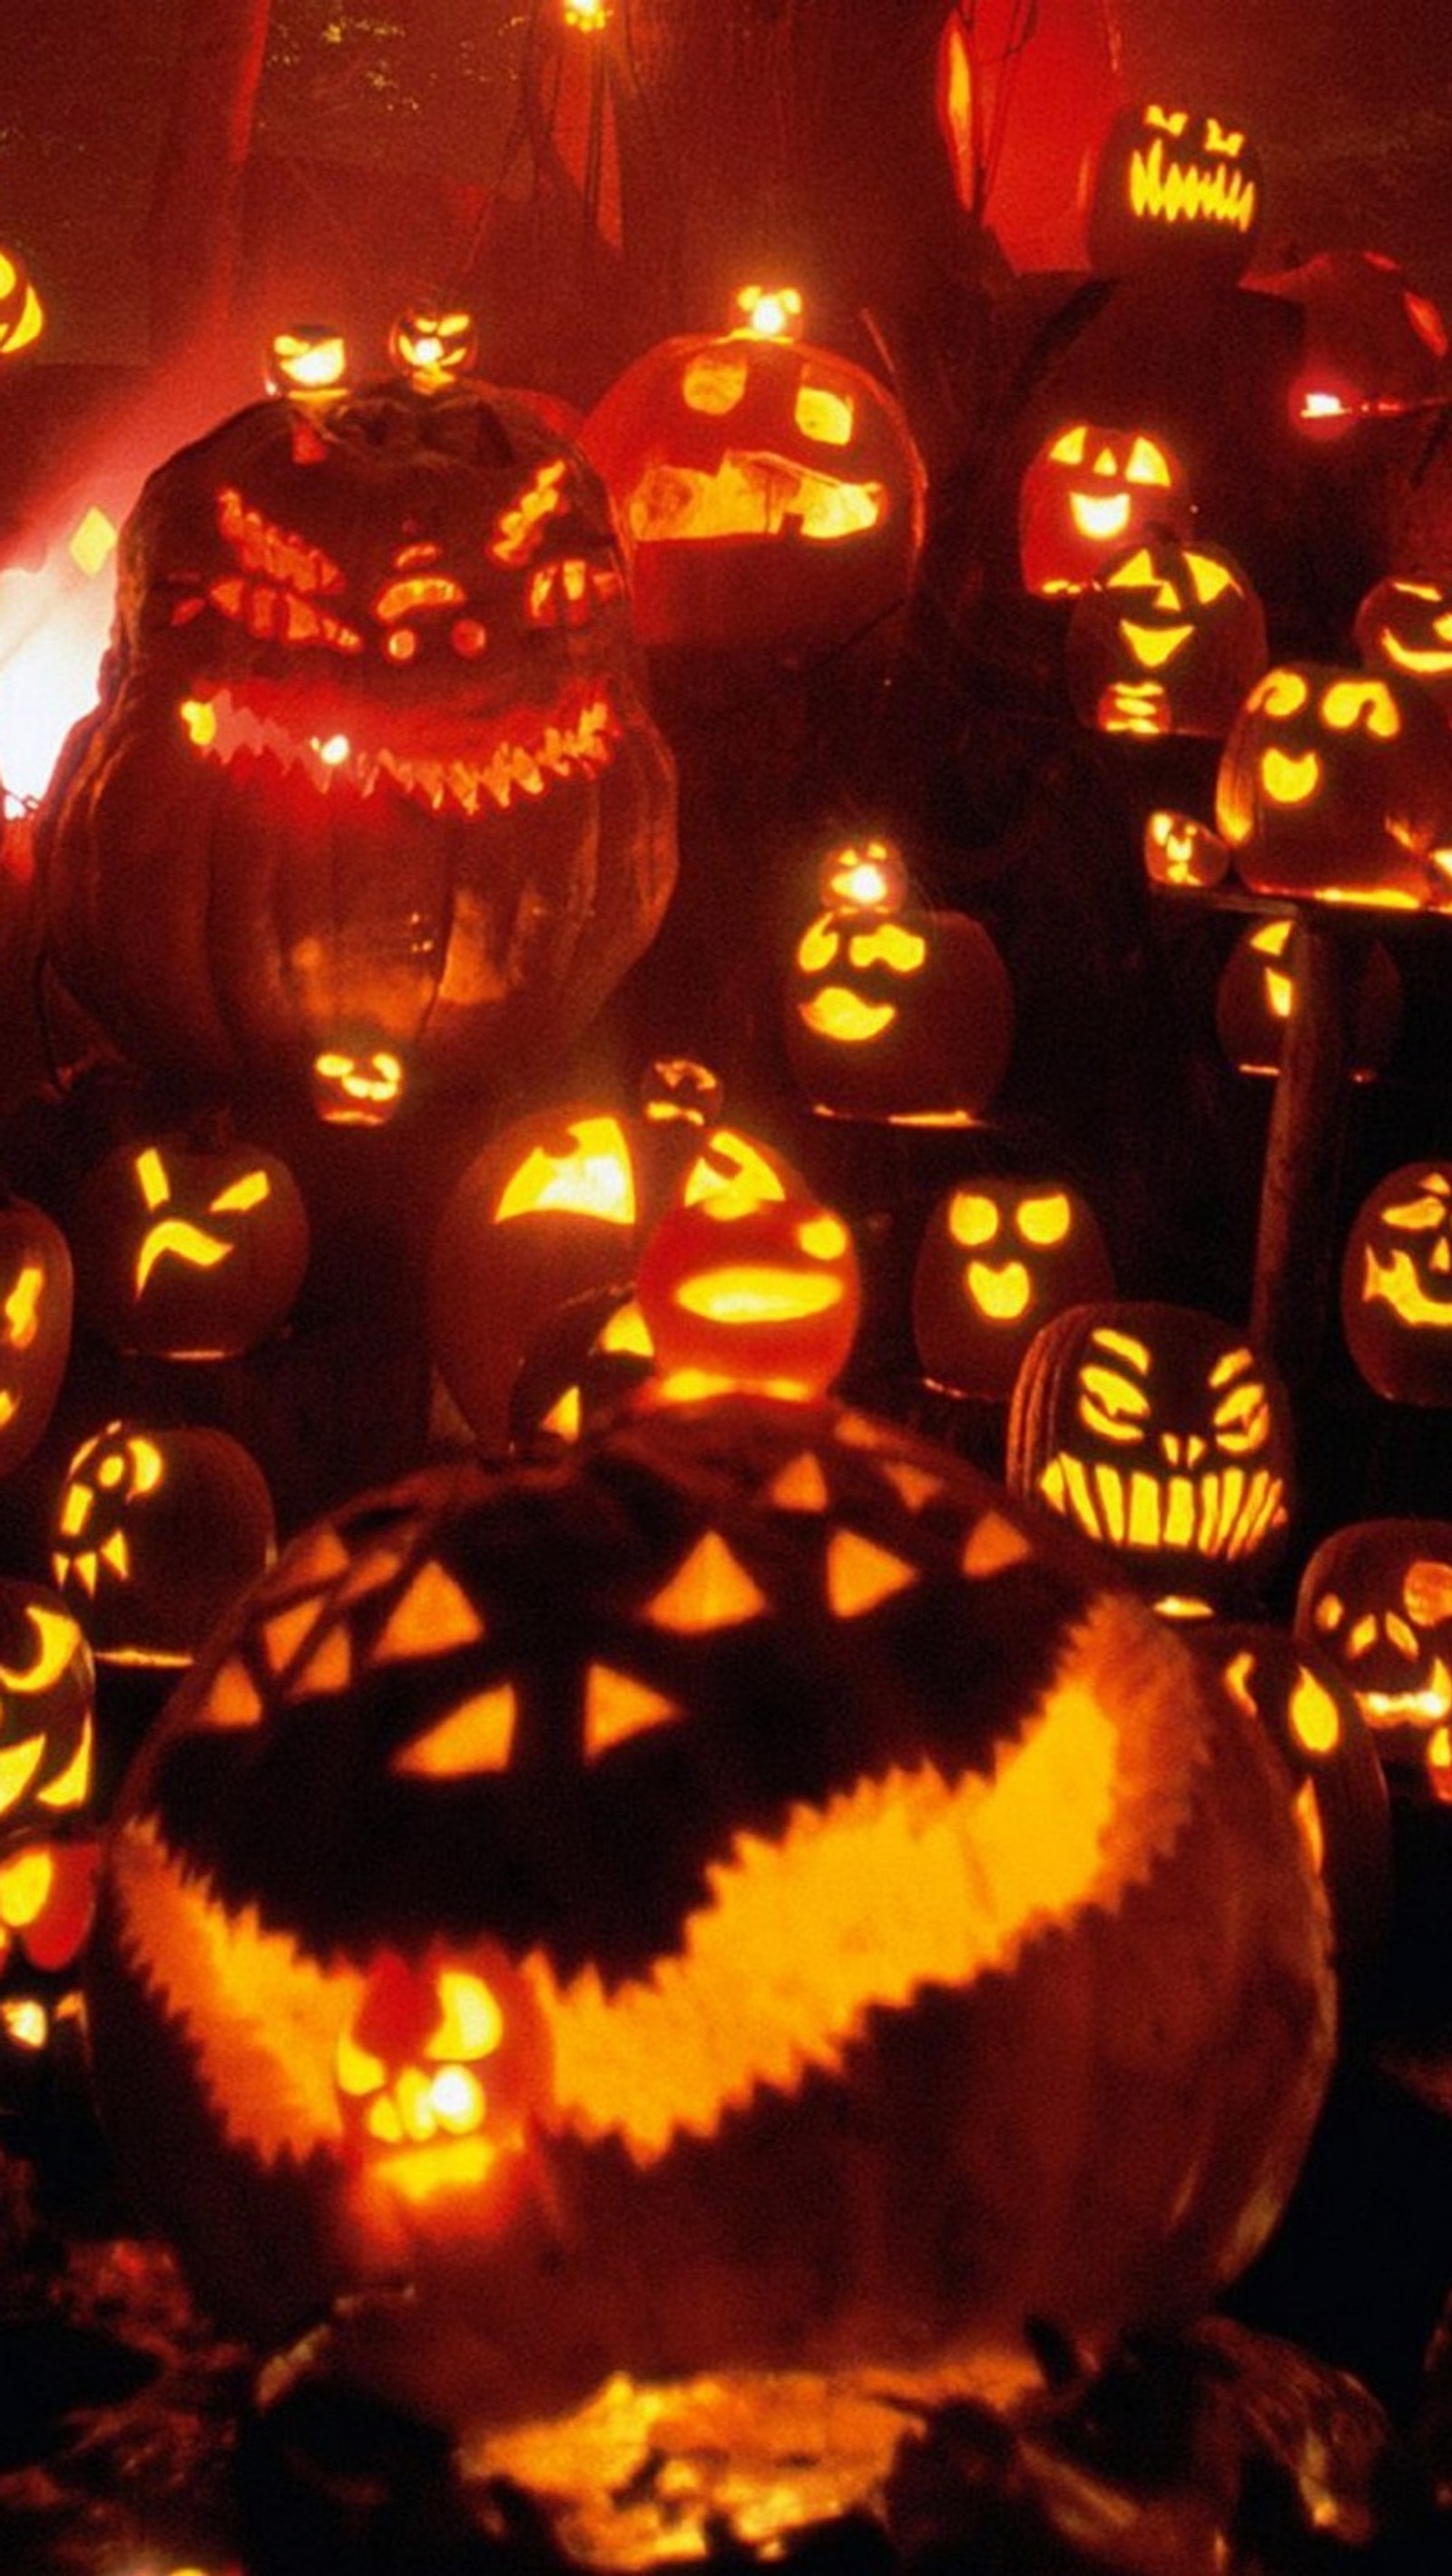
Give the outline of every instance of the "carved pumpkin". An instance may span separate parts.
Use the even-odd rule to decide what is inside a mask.
[[[74,1272],[68,1241],[52,1218],[31,1202],[0,1192],[0,1477],[20,1466],[39,1444],[52,1417],[70,1356],[74,1301]]]
[[[46,938],[56,976],[124,1054],[197,1090],[266,1086],[308,1098],[318,1060],[321,1114],[380,1121],[403,1089],[477,1092],[572,1038],[653,935],[674,876],[673,765],[642,701],[616,540],[599,480],[524,399],[474,385],[428,395],[391,380],[321,406],[275,398],[244,409],[151,474],[122,534],[117,629],[98,708],[72,735],[35,838]]]
[[[1402,1165],[1379,1181],[1364,1198],[1349,1228],[1341,1268],[1340,1309],[1347,1349],[1361,1375],[1377,1394],[1392,1402],[1429,1407],[1452,1406],[1452,1166],[1441,1160]]]
[[[51,1568],[57,1591],[81,1624],[93,1654],[101,1661],[143,1665],[182,1665],[190,1661],[219,1617],[270,1562],[276,1548],[273,1512],[267,1485],[249,1453],[227,1433],[208,1427],[154,1428],[118,1418],[83,1443],[69,1462],[53,1520]]]
[[[738,298],[739,321],[725,332],[674,337],[647,351],[610,387],[580,425],[580,443],[611,491],[630,545],[635,630],[646,647],[760,653],[799,667],[875,628],[906,602],[923,535],[927,479],[905,418],[886,386],[859,365],[802,339],[801,298],[793,291],[747,287]]]
[[[1222,738],[1267,659],[1264,611],[1242,568],[1222,548],[1153,531],[1105,563],[1096,581],[1075,597],[1066,639],[1066,670],[1071,702],[1080,721],[1105,733],[1138,736],[1186,735]]]
[[[1146,818],[1141,849],[1149,882],[1169,887],[1208,889],[1222,883],[1229,873],[1230,852],[1227,844],[1210,828],[1193,817],[1172,809],[1155,809]]]
[[[0,1582],[0,1977],[15,1960],[48,1974],[72,1966],[88,1929],[98,1848],[88,1817],[93,1782],[95,1677],[92,1658],[78,1622],[50,1587],[13,1578]]]
[[[1452,847],[1452,742],[1437,710],[1417,688],[1391,675],[1311,662],[1275,665],[1251,689],[1226,738],[1216,780],[1216,816],[1239,877],[1256,892],[1401,908],[1440,907],[1448,898],[1448,871],[1442,853]]]
[[[1099,276],[1182,275],[1189,290],[1207,280],[1233,284],[1250,265],[1263,218],[1264,182],[1259,152],[1239,124],[1196,109],[1137,102],[1121,108],[1111,123],[1092,170],[1086,225],[1089,265]]]
[[[1452,1800],[1452,1520],[1388,1515],[1345,1524],[1322,1540],[1303,1569],[1295,1604],[1295,1631],[1324,1652],[1346,1678],[1392,1779],[1426,1788],[1440,1801]]]
[[[1289,915],[1246,924],[1230,950],[1217,985],[1215,1007],[1216,1032],[1228,1062],[1242,1074],[1274,1077],[1279,1075],[1286,1031],[1295,1002],[1295,979],[1288,954],[1294,921]],[[1378,941],[1368,950],[1355,1004],[1350,1073],[1354,1081],[1371,1080],[1387,1065],[1400,1031],[1402,986],[1399,970],[1389,951]]]
[[[1031,2378],[1030,2319],[1096,2353],[1124,2327],[1192,2313],[1252,2255],[1284,2202],[1321,2099],[1333,2038],[1326,1921],[1273,1756],[1169,1629],[1071,1543],[944,1452],[848,1408],[735,1396],[626,1421],[559,1464],[427,1471],[302,1532],[211,1644],[149,1738],[115,1807],[87,1982],[96,2084],[117,2157],[216,2318],[266,2344],[329,2310],[335,2367],[417,2413],[474,2427],[560,2413],[608,2382],[730,2374],[747,2421],[769,2418],[775,2373],[925,2372]]]
[[[1281,1552],[1293,1497],[1293,1428],[1289,1398],[1275,1371],[1237,1328],[1194,1307],[1151,1301],[1080,1303],[1046,1324],[1028,1348],[1014,1388],[1007,1432],[1007,1477],[1013,1491],[1045,1505],[1120,1558],[1127,1574],[1169,1608],[1186,1611],[1233,1607],[1259,1591]]]
[[[24,259],[17,250],[0,248],[0,360],[20,354],[40,337],[45,327],[44,309]]]
[[[394,367],[422,393],[437,393],[472,376],[478,356],[478,336],[474,316],[466,309],[442,302],[412,304],[396,317],[389,334],[389,356]]]
[[[733,1386],[791,1399],[826,1393],[843,1369],[855,1340],[862,1300],[860,1272],[851,1233],[836,1214],[801,1197],[758,1199],[736,1186],[669,1209],[652,1231],[641,1254],[636,1294],[665,1401]]]
[[[1059,1180],[980,1174],[950,1186],[931,1211],[918,1247],[912,1283],[912,1323],[919,1363],[929,1383],[953,1392],[998,1402],[1009,1399],[1024,1353],[1041,1326],[1065,1306],[1113,1296],[1115,1285],[1108,1251],[1095,1214],[1080,1193]]]
[[[292,1173],[278,1157],[244,1142],[181,1134],[117,1146],[94,1167],[81,1185],[71,1217],[82,1312],[93,1327],[123,1352],[174,1358],[216,1359],[242,1354],[267,1338],[283,1324],[301,1287],[310,1254],[307,1212]]]
[[[1013,992],[1005,966],[987,929],[963,913],[929,908],[911,900],[902,856],[891,844],[875,840],[832,852],[822,865],[820,888],[823,905],[797,942],[784,990],[784,1037],[791,1069],[814,1109],[822,1115],[906,1124],[969,1125],[987,1109],[1003,1080],[1013,1043]]]
[[[1183,540],[1191,535],[1193,511],[1183,466],[1167,445],[1145,431],[1105,426],[1080,420],[1051,432],[1030,460],[1020,483],[1018,521],[1020,568],[1024,588],[1033,595],[1076,594],[1098,580],[1109,560],[1153,531],[1163,530]]]
[[[1452,716],[1452,589],[1442,582],[1389,574],[1371,586],[1357,608],[1353,631],[1354,642],[1368,668],[1392,672],[1424,689],[1446,716]]]
[[[277,330],[269,343],[265,383],[269,393],[286,396],[295,402],[329,403],[348,390],[348,353],[342,332],[329,322],[298,322]]]

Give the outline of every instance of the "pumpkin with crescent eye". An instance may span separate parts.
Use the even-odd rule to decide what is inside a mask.
[[[1075,597],[1066,639],[1066,670],[1071,702],[1080,721],[1106,733],[1150,737],[1172,734],[1222,738],[1250,687],[1267,665],[1265,612],[1245,573],[1229,554],[1198,539],[1182,541],[1167,533],[1151,530],[1144,539],[1107,560],[1095,582]]]
[[[254,1348],[282,1325],[302,1285],[309,1258],[309,1223],[297,1182],[281,1158],[243,1142],[198,1131],[116,1146],[93,1167],[80,1185],[69,1222],[77,1252],[80,1306],[90,1324],[121,1351],[173,1358],[226,1358]]]
[[[18,251],[0,247],[0,359],[16,356],[39,339],[45,327],[45,312],[27,265]]]
[[[1218,979],[1215,1002],[1216,1032],[1227,1060],[1238,1072],[1254,1076],[1278,1077],[1295,996],[1293,918],[1288,915],[1247,924],[1238,934]],[[1403,983],[1395,959],[1380,941],[1367,950],[1353,1009],[1350,1078],[1357,1083],[1374,1079],[1386,1066],[1400,1033]]]
[[[233,1599],[270,1563],[275,1550],[274,1515],[268,1486],[250,1453],[229,1434],[207,1426],[153,1427],[117,1418],[81,1444],[69,1462],[53,1514],[50,1567],[60,1597],[80,1622],[97,1660],[145,1666],[186,1665]]]
[[[32,1202],[0,1191],[0,1477],[20,1466],[42,1440],[59,1398],[71,1350],[74,1303],[74,1268],[68,1240],[52,1217]]]
[[[767,2423],[783,2369],[830,2391],[860,2373],[1031,2381],[1036,2327],[1096,2353],[1128,2325],[1193,2314],[1251,2256],[1285,2201],[1318,2110],[1335,2041],[1326,1916],[1273,1757],[1169,1627],[1072,1540],[941,1449],[846,1406],[737,1394],[630,1416],[554,1463],[433,1467],[302,1530],[212,1639],[145,1743],[114,1806],[86,1984],[97,2093],[118,2162],[218,2321],[267,2345],[328,2313],[327,2367],[422,2417],[485,2429],[559,2417],[610,2384],[727,2376],[749,2426]]]
[[[1216,777],[1216,818],[1239,876],[1254,892],[1405,909],[1444,907],[1452,884],[1452,740],[1438,710],[1416,686],[1396,676],[1311,661],[1274,665],[1252,688],[1229,728]]]
[[[654,934],[674,879],[674,764],[646,709],[626,603],[623,561],[601,482],[526,398],[472,383],[430,394],[392,378],[323,403],[279,397],[252,404],[155,468],[121,532],[116,624],[97,709],[72,733],[37,822],[36,856],[48,962],[58,983],[122,1054],[200,1097],[256,1091],[314,1102],[324,1120],[380,1124],[406,1099],[479,1094],[573,1039]]]
[[[1044,1504],[1119,1558],[1127,1574],[1169,1608],[1188,1613],[1234,1608],[1255,1597],[1278,1559],[1292,1513],[1295,1438],[1288,1395],[1278,1375],[1239,1329],[1197,1308],[1157,1301],[1090,1301],[1067,1309],[1040,1329],[1026,1352],[1013,1390],[1007,1434],[1007,1482],[1022,1498]]]
[[[1077,420],[1049,434],[1029,461],[1020,482],[1018,512],[1019,557],[1023,586],[1029,593],[1048,596],[1081,592],[1099,579],[1111,558],[1154,531],[1163,530],[1184,541],[1191,535],[1193,510],[1184,468],[1170,447],[1149,432]]]
[[[1068,1305],[1114,1296],[1114,1280],[1108,1251],[1096,1215],[1079,1192],[1059,1180],[980,1174],[952,1185],[933,1206],[921,1237],[912,1282],[912,1323],[919,1363],[930,1384],[973,1397],[1007,1402],[1025,1352],[1036,1333],[1052,1315]]]
[[[1441,1802],[1452,1800],[1452,1520],[1384,1515],[1343,1525],[1321,1540],[1302,1571],[1295,1607],[1295,1632],[1317,1646],[1346,1677],[1393,1782],[1426,1788]]]
[[[1425,689],[1447,716],[1452,716],[1452,590],[1443,582],[1389,574],[1373,584],[1361,600],[1354,620],[1353,639],[1368,668],[1393,672]]]
[[[12,1577],[0,1583],[0,1976],[15,1957],[45,1973],[72,1967],[89,1925],[98,1847],[89,1812],[93,1786],[95,1683],[94,1663],[79,1623],[52,1588]]]
[[[1207,281],[1233,284],[1250,264],[1263,219],[1264,180],[1259,150],[1238,124],[1198,110],[1136,102],[1124,106],[1112,120],[1091,170],[1087,213],[1087,245],[1090,267],[1101,277],[1156,275],[1183,278],[1189,291]]]
[[[1364,1380],[1389,1402],[1432,1407],[1452,1406],[1452,1165],[1437,1160],[1402,1165],[1383,1177],[1364,1198],[1348,1231],[1341,1268],[1340,1309],[1347,1350]]]

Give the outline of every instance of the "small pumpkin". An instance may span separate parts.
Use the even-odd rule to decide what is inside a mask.
[[[28,1200],[0,1191],[0,1477],[19,1467],[43,1439],[58,1400],[70,1355],[74,1309],[74,1266],[67,1238],[50,1214]]]
[[[1019,560],[1023,586],[1030,594],[1050,596],[1082,592],[1098,579],[1111,558],[1157,529],[1187,541],[1193,525],[1193,507],[1184,466],[1164,440],[1143,429],[1108,426],[1079,418],[1051,431],[1029,460],[1020,482],[1018,509]]]
[[[1137,101],[1124,105],[1112,119],[1089,174],[1086,231],[1089,265],[1102,277],[1154,275],[1183,278],[1188,292],[1206,281],[1233,284],[1251,263],[1264,216],[1264,174],[1257,145],[1238,122],[1193,107]]]
[[[1223,739],[1245,695],[1264,669],[1268,659],[1264,610],[1244,571],[1229,553],[1198,538],[1185,540],[1156,530],[1105,562],[1096,580],[1074,599],[1066,639],[1066,673],[1071,701],[1079,721],[1102,732],[1152,738],[1172,734]]]
[[[81,1183],[71,1215],[82,1313],[90,1325],[121,1351],[171,1358],[215,1359],[240,1355],[277,1332],[292,1308],[306,1272],[311,1244],[306,1208],[294,1177],[279,1156],[222,1134],[180,1133],[119,1145],[103,1156]]]
[[[1366,666],[1391,672],[1425,689],[1446,716],[1452,716],[1452,590],[1444,582],[1393,574],[1377,580],[1364,595],[1356,611],[1352,636]]]
[[[729,1386],[795,1399],[827,1392],[845,1366],[855,1340],[862,1307],[861,1275],[851,1232],[836,1214],[801,1197],[759,1199],[738,1188],[722,1189],[668,1210],[651,1232],[640,1258],[636,1296],[665,1401],[679,1401],[683,1388],[698,1393]]]
[[[50,1564],[56,1589],[99,1661],[152,1666],[185,1665],[238,1594],[272,1561],[276,1537],[271,1497],[260,1470],[245,1448],[229,1434],[207,1426],[154,1427],[119,1417],[83,1442],[69,1461],[53,1517]]]
[[[1229,729],[1216,777],[1216,818],[1240,879],[1255,892],[1408,909],[1442,907],[1447,902],[1452,831],[1452,739],[1439,713],[1419,689],[1396,676],[1312,661],[1274,665],[1252,688]]]
[[[1433,1159],[1400,1166],[1379,1180],[1362,1200],[1347,1233],[1340,1275],[1340,1313],[1348,1352],[1364,1380],[1387,1401],[1427,1407],[1452,1406],[1452,1164]]]
[[[0,1581],[0,1977],[16,1959],[46,1974],[72,1967],[88,1928],[99,1845],[90,1818],[95,1752],[95,1673],[91,1655],[79,1623],[51,1587],[14,1577]]]
[[[1396,1515],[1375,1517],[1341,1525],[1321,1541],[1303,1568],[1295,1605],[1295,1631],[1330,1658],[1351,1688],[1392,1782],[1452,1802],[1452,1520]]]
[[[1007,1402],[1027,1348],[1042,1325],[1064,1306],[1114,1296],[1114,1282],[1109,1253],[1097,1219],[1082,1194],[1059,1179],[983,1174],[952,1184],[931,1209],[916,1254],[911,1293],[912,1324],[919,1363],[929,1384],[980,1399]]]

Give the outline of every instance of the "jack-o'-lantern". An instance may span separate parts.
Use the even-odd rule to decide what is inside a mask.
[[[1295,998],[1293,918],[1283,916],[1246,924],[1230,950],[1217,985],[1215,1007],[1216,1032],[1227,1061],[1241,1074],[1278,1077]],[[1384,1069],[1394,1049],[1401,1025],[1402,985],[1396,962],[1381,942],[1369,948],[1355,1000],[1349,1072],[1352,1081],[1369,1081]]]
[[[41,336],[45,326],[44,308],[25,261],[17,250],[0,248],[0,359],[16,356],[29,347]]]
[[[267,392],[301,402],[330,403],[348,390],[348,355],[343,333],[329,322],[300,322],[277,329],[269,342],[265,380]]]
[[[410,305],[396,317],[389,334],[389,358],[396,369],[422,394],[439,393],[471,377],[478,357],[478,336],[474,316],[466,308],[433,302]]]
[[[1147,737],[1182,735],[1221,738],[1267,660],[1266,619],[1258,597],[1240,566],[1222,548],[1154,531],[1105,563],[1096,581],[1076,596],[1066,636],[1066,670],[1071,702],[1079,721],[1105,733]]]
[[[1215,1622],[1194,1634],[1195,1647],[1210,1656],[1235,1701],[1266,1733],[1285,1764],[1296,1813],[1330,1902],[1342,2005],[1363,2011],[1383,1960],[1391,1918],[1393,1870],[1387,1781],[1369,1728],[1345,1673],[1317,1643],[1269,1622]]]
[[[316,1100],[322,1116],[378,1123],[413,1094],[478,1092],[577,1034],[655,931],[675,872],[673,763],[642,699],[618,544],[600,481],[527,399],[474,384],[427,395],[392,379],[318,408],[278,397],[246,408],[155,469],[121,533],[117,624],[97,709],[72,734],[35,833],[49,969],[122,1054],[199,1092],[234,1098],[249,1086]]]
[[[762,1199],[734,1186],[666,1211],[641,1250],[636,1292],[664,1402],[735,1386],[774,1396],[801,1398],[827,1392],[846,1363],[856,1336],[862,1301],[860,1272],[851,1232],[836,1214],[801,1197]]]
[[[68,1240],[51,1217],[31,1202],[0,1192],[0,1477],[21,1465],[41,1441],[54,1411],[70,1356],[74,1302],[74,1270]]]
[[[1367,667],[1394,673],[1426,690],[1446,716],[1452,716],[1452,589],[1442,582],[1389,574],[1371,586],[1358,607],[1353,628],[1354,641]]]
[[[1295,1631],[1322,1650],[1345,1676],[1393,1782],[1429,1789],[1440,1802],[1452,1801],[1452,1520],[1387,1515],[1346,1524],[1323,1538],[1303,1569],[1295,1607]]]
[[[814,1109],[825,1116],[940,1126],[972,1125],[990,1105],[1006,1072],[1013,1037],[1013,994],[1007,971],[987,929],[964,913],[929,908],[910,899],[902,855],[889,843],[873,840],[831,853],[822,864],[819,889],[824,906],[798,939],[783,993],[785,1048],[793,1073]]]
[[[71,1216],[82,1315],[121,1351],[173,1358],[215,1359],[238,1355],[268,1338],[285,1321],[303,1281],[310,1252],[306,1209],[292,1173],[279,1157],[244,1143],[198,1133],[118,1146],[101,1159],[81,1184]]]
[[[431,1355],[452,1398],[486,1451],[501,1453],[508,1447],[514,1389],[533,1347],[567,1308],[634,1282],[641,1245],[668,1207],[729,1187],[766,1200],[806,1195],[787,1161],[775,1149],[720,1120],[720,1084],[709,1069],[687,1058],[660,1058],[646,1070],[636,1111],[576,1102],[534,1112],[511,1124],[466,1166],[444,1206],[429,1252],[426,1325]]]
[[[809,2375],[822,2400],[876,2369],[906,2405],[916,2384],[1024,2384],[1045,2330],[1094,2356],[1124,2328],[1193,2314],[1257,2249],[1285,2199],[1322,2098],[1335,2036],[1327,1918],[1272,1754],[1174,1634],[1087,1552],[950,1455],[847,1407],[738,1395],[634,1416],[555,1463],[429,1470],[302,1531],[214,1639],[151,1733],[115,1805],[86,1981],[97,2094],[118,2163],[220,2324],[267,2344],[326,2314],[325,2367],[423,2418],[507,2432],[587,2403],[601,2387],[725,2378],[742,2439],[770,2420],[781,2371]],[[793,2515],[789,2475],[746,2506],[756,2543]]]
[[[1146,431],[1075,421],[1049,434],[1030,461],[1020,483],[1018,518],[1020,568],[1024,588],[1035,596],[1080,593],[1101,577],[1108,562],[1128,546],[1159,530],[1186,541],[1192,532],[1193,507],[1183,466],[1164,440]]]
[[[1115,1284],[1107,1247],[1094,1212],[1080,1193],[1060,1180],[980,1174],[952,1185],[932,1208],[919,1243],[912,1283],[912,1326],[920,1366],[930,1384],[956,1393],[1000,1402],[1008,1400],[1027,1346],[1048,1318],[1068,1305],[1113,1297]]]
[[[1223,882],[1230,869],[1230,847],[1217,833],[1194,817],[1172,809],[1155,809],[1146,817],[1141,850],[1149,882],[1168,887],[1209,889]]]
[[[1026,1352],[1013,1392],[1007,1432],[1007,1478],[1015,1493],[1046,1505],[1119,1558],[1127,1575],[1168,1610],[1187,1615],[1253,1602],[1281,1553],[1293,1502],[1294,1434],[1289,1398],[1279,1376],[1241,1331],[1214,1315],[1167,1301],[1109,1301],[1070,1307],[1043,1327]]]
[[[0,1976],[15,1958],[46,1973],[72,1966],[89,1924],[98,1844],[88,1816],[93,1783],[95,1679],[93,1661],[79,1624],[53,1589],[13,1577],[0,1583]]]
[[[630,546],[632,607],[636,632],[646,647],[761,655],[802,666],[876,629],[906,602],[923,535],[927,478],[905,417],[884,384],[855,362],[803,340],[801,299],[793,289],[741,291],[735,325],[720,334],[670,338],[637,358],[585,417],[578,439],[612,494]]]
[[[1189,289],[1206,280],[1233,284],[1250,264],[1263,219],[1264,181],[1259,151],[1238,123],[1196,109],[1135,102],[1122,108],[1111,122],[1092,169],[1087,206],[1087,249],[1090,266],[1099,276],[1182,275]]]
[[[1452,1406],[1452,1166],[1440,1160],[1402,1165],[1379,1181],[1362,1201],[1347,1234],[1340,1279],[1340,1310],[1347,1350],[1364,1380],[1387,1401],[1429,1407]]]
[[[1395,676],[1309,661],[1275,665],[1251,689],[1227,734],[1216,778],[1216,818],[1240,878],[1255,892],[1395,908],[1441,908],[1452,885],[1452,739],[1436,708],[1419,689]]]
[[[150,1666],[185,1665],[221,1615],[270,1562],[275,1551],[274,1515],[266,1482],[248,1451],[228,1434],[212,1427],[157,1427],[119,1418],[81,1444],[69,1463],[53,1516],[50,1570],[61,1598],[80,1623],[96,1660]]]

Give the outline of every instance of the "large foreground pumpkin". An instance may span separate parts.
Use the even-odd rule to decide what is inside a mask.
[[[276,398],[249,406],[156,468],[122,533],[116,627],[98,704],[64,749],[35,838],[48,953],[60,984],[127,1057],[194,1087],[316,1087],[323,1115],[370,1122],[393,1108],[400,1085],[477,1089],[543,1060],[580,1030],[654,933],[674,877],[673,766],[642,702],[615,535],[601,484],[528,400],[471,383],[427,393],[399,378],[311,407]]]
[[[1260,2246],[1288,2194],[1321,2099],[1333,2042],[1327,1924],[1273,1753],[1184,1644],[1076,1542],[931,1445],[827,1401],[736,1396],[622,1418],[562,1464],[429,1470],[302,1533],[213,1643],[145,1746],[113,1816],[89,1985],[97,2085],[120,2161],[220,2320],[266,2341],[301,2327],[334,2301],[334,2360],[378,2391],[453,2424],[508,2421],[577,2404],[609,2379],[760,2370],[1025,2373],[1036,2320],[1100,2350],[1121,2330],[1193,2314]]]

